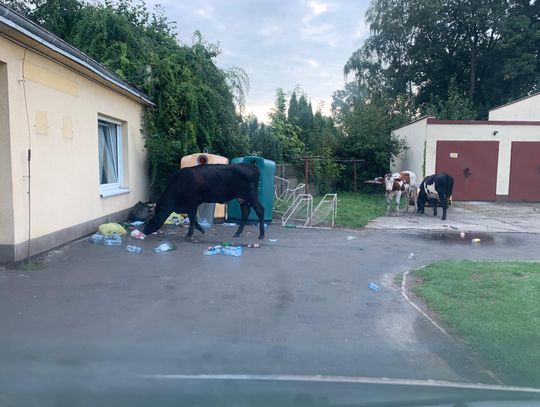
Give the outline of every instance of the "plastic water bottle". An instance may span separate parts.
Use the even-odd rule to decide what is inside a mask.
[[[122,240],[120,235],[114,234],[109,237],[108,237],[103,240],[103,244],[106,246],[118,246],[122,245]]]
[[[368,283],[368,288],[372,290],[377,292],[380,291],[380,287],[376,284],[371,282]]]
[[[127,245],[126,247],[126,251],[132,253],[141,253],[143,249],[141,247],[132,245]]]
[[[229,247],[224,247],[222,250],[222,254],[228,256],[232,256],[237,257],[242,256],[242,247],[238,246],[227,246]]]
[[[154,252],[157,253],[165,252],[175,250],[176,248],[177,247],[169,243],[163,243],[158,246],[154,248]]]
[[[208,249],[204,250],[203,254],[207,256],[217,255],[221,253],[222,249],[222,246],[218,245],[218,246],[209,247]]]
[[[99,233],[96,233],[91,236],[90,235],[89,241],[93,243],[100,243],[103,241],[104,237],[103,235]]]

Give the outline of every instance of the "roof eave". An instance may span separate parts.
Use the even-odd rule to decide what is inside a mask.
[[[3,5],[0,3],[0,35],[47,56],[77,72],[106,86],[146,106],[155,106],[148,96],[133,86],[120,79],[106,68],[85,54],[41,27]]]

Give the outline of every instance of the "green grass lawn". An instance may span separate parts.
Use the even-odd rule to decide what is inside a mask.
[[[416,273],[424,282],[415,290],[421,298],[474,347],[498,375],[509,384],[540,387],[540,263],[516,262],[492,262],[451,261],[433,264]]]
[[[371,220],[377,217],[384,215],[386,208],[386,202],[384,193],[376,194],[371,194],[347,192],[338,193],[337,215],[336,224],[339,227],[363,227]]]

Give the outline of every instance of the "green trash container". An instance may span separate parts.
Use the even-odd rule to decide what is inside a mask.
[[[234,158],[229,162],[232,164],[246,163],[250,164],[255,163],[260,170],[259,189],[259,199],[264,208],[264,221],[268,223],[272,221],[273,208],[274,188],[275,162],[261,157],[252,156]],[[236,199],[228,202],[228,207],[227,220],[230,222],[239,222],[241,219],[241,211],[239,203]],[[247,221],[258,221],[258,217],[252,207]]]

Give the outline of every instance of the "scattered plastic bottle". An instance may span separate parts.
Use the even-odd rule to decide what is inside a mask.
[[[104,236],[103,235],[99,233],[96,233],[89,237],[89,241],[96,244],[101,243],[103,242],[104,238]]]
[[[201,219],[199,222],[200,226],[204,229],[209,229],[211,226],[207,219]]]
[[[140,253],[144,250],[141,247],[133,245],[127,245],[126,247],[126,251],[132,253]]]
[[[222,251],[222,246],[218,245],[219,246],[212,246],[207,248],[209,249],[204,250],[203,254],[207,256],[217,255],[221,253]]]
[[[377,292],[380,291],[380,287],[376,284],[371,282],[368,283],[368,288],[372,290]]]
[[[238,246],[227,246],[229,247],[224,247],[222,250],[222,254],[228,256],[232,256],[237,257],[242,256],[242,247]]]
[[[172,251],[176,249],[176,246],[173,245],[169,243],[163,243],[156,247],[155,247],[153,251],[156,253],[166,252],[168,251]]]
[[[107,237],[103,240],[103,244],[106,246],[118,246],[122,245],[122,240],[121,236],[116,234],[113,234],[108,237]]]

